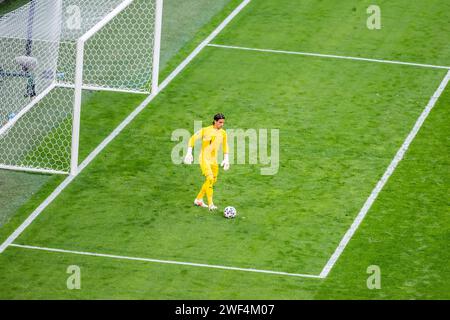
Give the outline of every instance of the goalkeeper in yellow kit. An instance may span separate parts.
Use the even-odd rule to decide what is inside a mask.
[[[213,202],[213,187],[217,180],[219,169],[217,161],[217,155],[219,147],[222,145],[224,155],[224,159],[221,164],[224,170],[228,170],[230,166],[229,162],[227,138],[226,132],[223,128],[225,120],[225,116],[220,113],[214,116],[213,125],[203,128],[194,134],[189,140],[188,151],[184,161],[187,164],[192,164],[193,160],[192,150],[193,150],[196,140],[202,138],[202,146],[199,158],[201,170],[206,179],[199,193],[194,201],[194,205],[202,207],[208,207],[210,211],[218,209]],[[208,205],[203,202],[203,198],[206,193]]]

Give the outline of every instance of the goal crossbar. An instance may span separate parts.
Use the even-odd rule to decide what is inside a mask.
[[[107,24],[115,17],[119,14],[130,5],[133,1],[134,0],[125,0],[113,10],[99,22],[95,25],[88,31],[79,38],[79,41],[81,41],[85,42],[101,29]]]

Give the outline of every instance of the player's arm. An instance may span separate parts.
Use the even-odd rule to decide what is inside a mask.
[[[190,139],[188,143],[188,150],[184,160],[185,165],[186,164],[192,164],[193,160],[193,156],[192,152],[196,141],[203,136],[203,129],[201,129],[193,135]]]
[[[227,140],[227,136],[226,131],[224,131],[223,138],[223,143],[222,147],[224,155],[224,158],[221,164],[221,165],[224,169],[226,171],[230,168],[229,159],[229,148]]]

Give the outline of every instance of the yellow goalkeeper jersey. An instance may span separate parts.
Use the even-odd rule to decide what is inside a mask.
[[[197,139],[202,139],[202,144],[200,156],[200,162],[217,163],[217,154],[220,147],[222,145],[223,152],[224,154],[228,153],[227,135],[225,129],[217,129],[213,125],[203,128],[197,132],[190,138],[189,143],[189,147],[193,148]]]

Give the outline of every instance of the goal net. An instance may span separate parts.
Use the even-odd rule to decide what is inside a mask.
[[[162,14],[162,0],[32,0],[26,5],[0,18],[0,168],[18,170],[54,173],[77,174],[81,107],[84,93],[90,90],[102,90],[148,94],[155,93],[158,87],[159,58]]]

